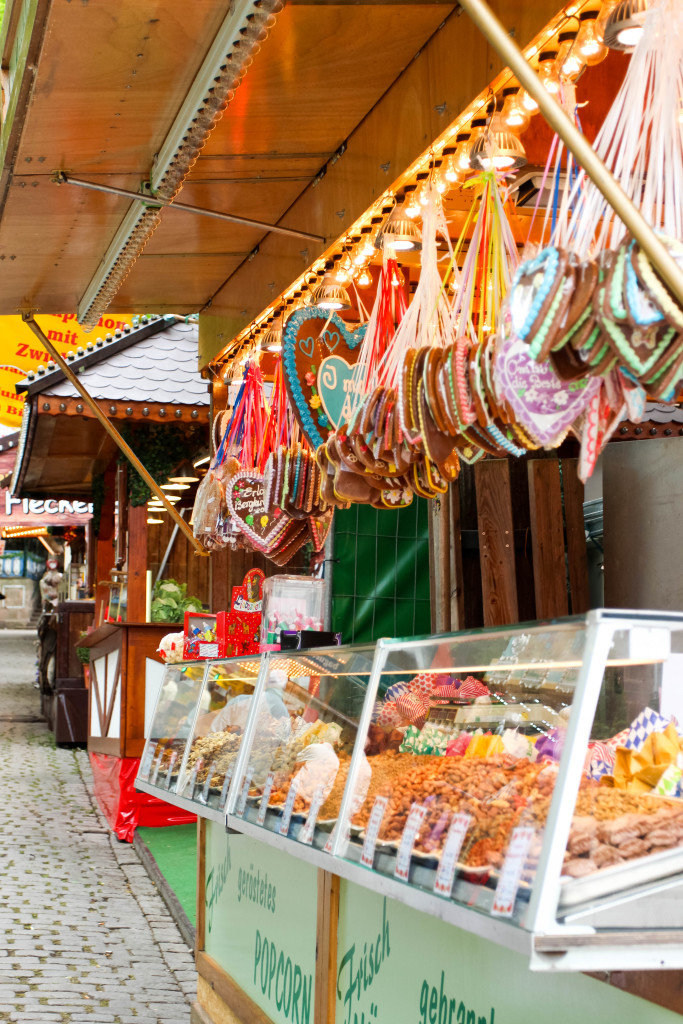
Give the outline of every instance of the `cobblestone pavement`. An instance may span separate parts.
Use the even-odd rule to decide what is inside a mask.
[[[0,797],[4,810],[0,839],[0,1021],[69,1024],[162,1024],[189,1021],[196,985],[193,957],[132,847],[115,841],[91,799],[89,764],[85,751],[56,749],[45,723],[39,719],[39,692],[33,687],[34,669],[33,633],[0,629]]]

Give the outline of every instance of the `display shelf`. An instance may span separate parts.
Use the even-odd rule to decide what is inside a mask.
[[[528,955],[534,969],[555,970],[683,968],[683,947],[676,941],[683,888],[683,811],[677,762],[683,747],[673,714],[683,719],[683,614],[595,611],[586,616],[506,628],[310,651],[268,654],[251,661],[252,696],[237,727],[241,732],[225,808],[187,804],[200,815],[226,820],[227,826],[320,867]],[[213,671],[246,682],[245,658],[207,666],[203,692]],[[188,781],[201,717],[198,707],[186,741],[180,775]],[[166,800],[184,800],[182,780]]]

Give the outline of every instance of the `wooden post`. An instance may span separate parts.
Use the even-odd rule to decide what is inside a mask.
[[[335,1020],[336,998],[337,936],[339,909],[340,878],[319,868],[318,873],[317,954],[316,962],[314,1024],[327,1024]]]
[[[561,459],[568,563],[572,614],[584,613],[590,609],[590,596],[586,539],[583,505],[584,501],[584,486],[577,476],[578,459]]]
[[[507,460],[491,459],[475,464],[475,480],[480,546],[484,625],[490,626],[509,624],[518,621],[518,609],[509,465]]]
[[[459,477],[449,488],[450,521],[449,552],[450,568],[450,628],[454,631],[465,629],[465,594],[461,526],[460,487]]]
[[[146,504],[138,506],[130,506],[128,518],[128,567],[127,590],[127,622],[146,622],[146,581],[147,559],[147,511]]]
[[[429,531],[431,630],[437,634],[451,629],[451,596],[449,534],[450,507],[449,492],[435,498],[429,502]]]
[[[528,464],[533,561],[537,618],[544,619],[567,615],[568,611],[565,559],[565,554],[559,462],[555,459],[532,459]]]

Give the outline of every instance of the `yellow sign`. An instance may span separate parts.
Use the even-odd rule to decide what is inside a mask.
[[[15,384],[24,379],[30,369],[35,371],[41,364],[46,367],[50,357],[28,326],[22,321],[20,316],[0,316],[0,427],[18,429],[21,423],[24,395],[15,393]],[[78,348],[85,348],[88,343],[133,324],[134,314],[115,314],[103,316],[93,330],[87,333],[77,322],[75,313],[52,315],[37,315],[35,319],[48,338],[64,357],[70,352],[77,353]]]

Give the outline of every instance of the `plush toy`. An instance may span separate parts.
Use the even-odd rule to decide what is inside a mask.
[[[170,664],[174,664],[183,661],[184,632],[179,632],[166,634],[161,640],[157,652],[163,662]]]

